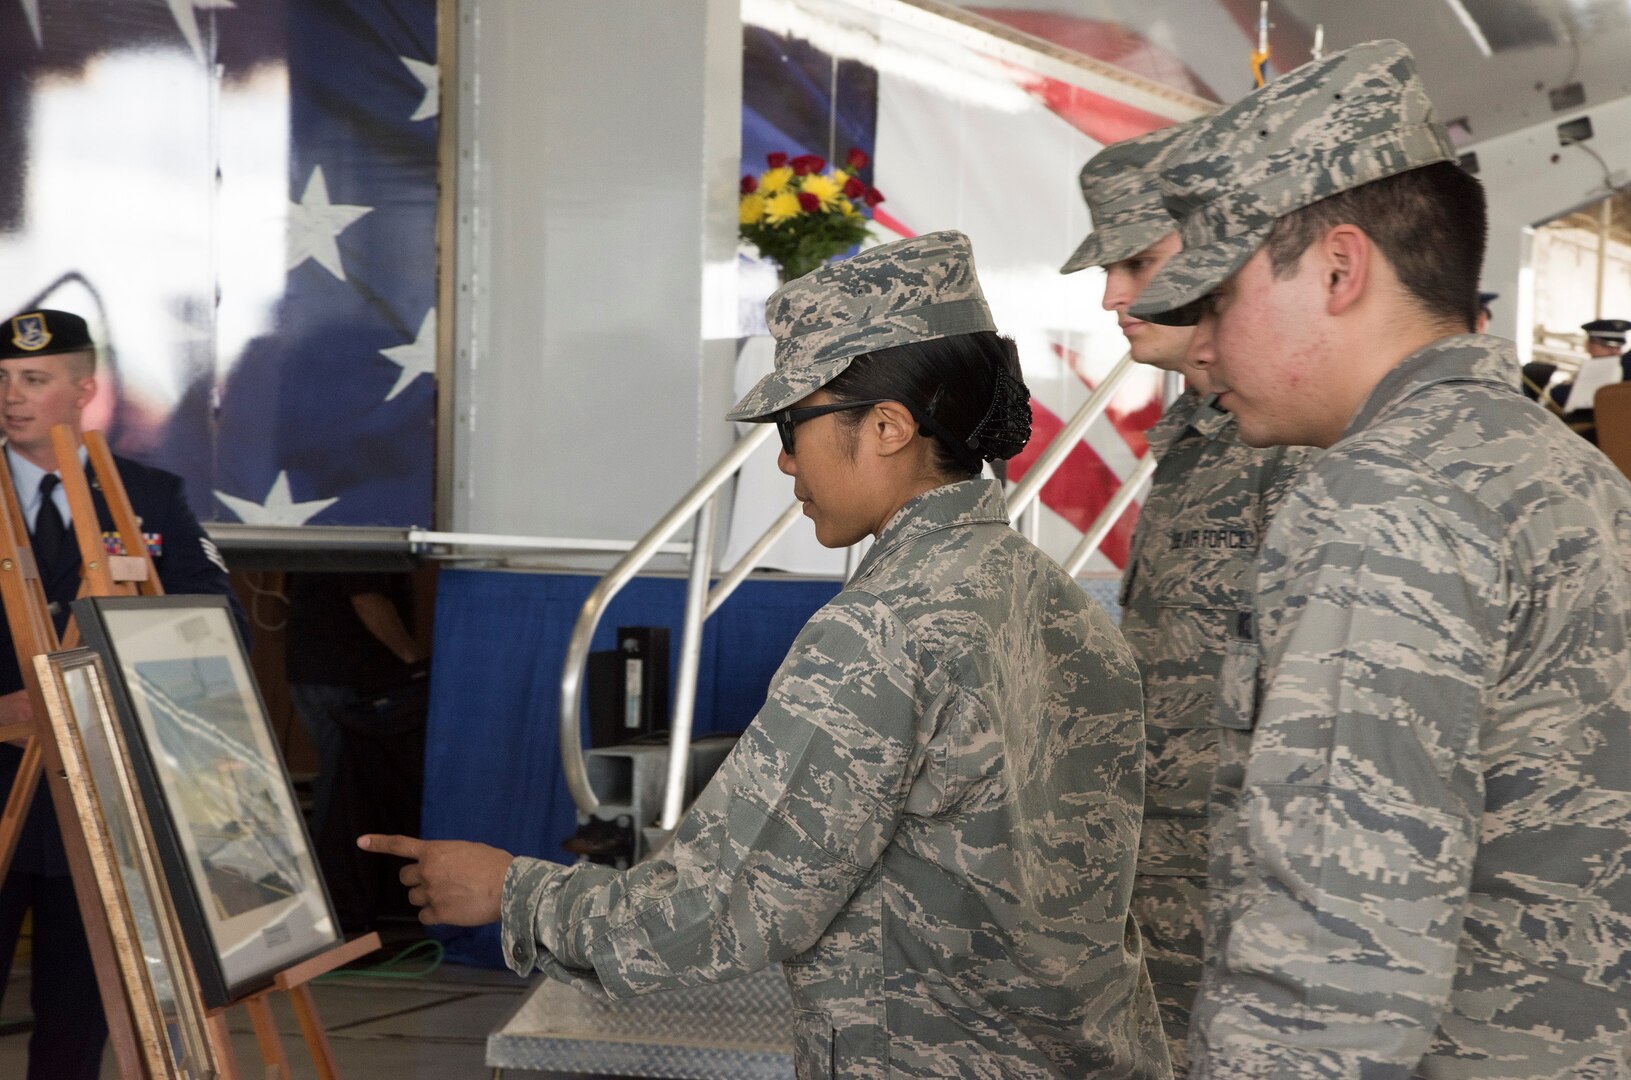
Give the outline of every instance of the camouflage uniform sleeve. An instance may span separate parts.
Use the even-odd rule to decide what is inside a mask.
[[[1501,528],[1480,505],[1407,462],[1389,465],[1372,457],[1363,469],[1347,461],[1338,473],[1316,465],[1282,505],[1264,548],[1258,603],[1263,639],[1259,705],[1236,819],[1214,840],[1213,885],[1219,889],[1223,927],[1198,1007],[1191,1045],[1194,1078],[1405,1076],[1424,1053],[1448,1002],[1484,801],[1478,725],[1502,650],[1506,570],[1493,540]]]
[[[816,614],[800,634],[774,679],[765,705],[661,853],[624,872],[587,864],[564,866],[517,858],[506,878],[502,918],[506,962],[522,974],[534,967],[615,997],[722,980],[749,973],[810,948],[848,901],[889,844],[927,736],[918,732],[920,674],[911,635],[885,604],[867,594],[847,592]]]

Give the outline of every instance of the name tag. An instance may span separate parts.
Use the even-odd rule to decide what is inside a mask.
[[[1170,550],[1204,549],[1219,550],[1255,550],[1258,544],[1257,532],[1253,529],[1205,528],[1206,529],[1169,530]]]

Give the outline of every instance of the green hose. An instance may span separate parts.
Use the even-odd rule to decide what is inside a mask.
[[[426,978],[435,972],[443,962],[444,950],[439,940],[427,939],[410,945],[379,964],[365,968],[340,969],[318,977],[315,982],[361,978],[378,979],[399,979],[406,980]],[[408,966],[411,961],[418,961],[416,966]]]

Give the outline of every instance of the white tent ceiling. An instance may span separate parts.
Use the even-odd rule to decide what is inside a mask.
[[[1584,108],[1631,95],[1631,0],[1271,0],[1276,70],[1285,71],[1307,59],[1316,26],[1323,25],[1327,52],[1373,38],[1392,37],[1405,41],[1416,55],[1428,88],[1446,120],[1465,117],[1474,141],[1485,141],[1553,118],[1548,90],[1578,81],[1586,92]],[[1249,90],[1248,58],[1257,0],[960,0],[960,7],[1044,11],[1119,25],[1180,56],[1223,100],[1232,100]]]

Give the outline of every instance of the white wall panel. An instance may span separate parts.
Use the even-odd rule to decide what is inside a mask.
[[[457,300],[453,528],[477,532],[624,539],[640,536],[727,446],[732,433],[721,417],[728,405],[734,348],[734,195],[739,154],[741,33],[737,4],[731,0],[595,0],[461,0]]]

